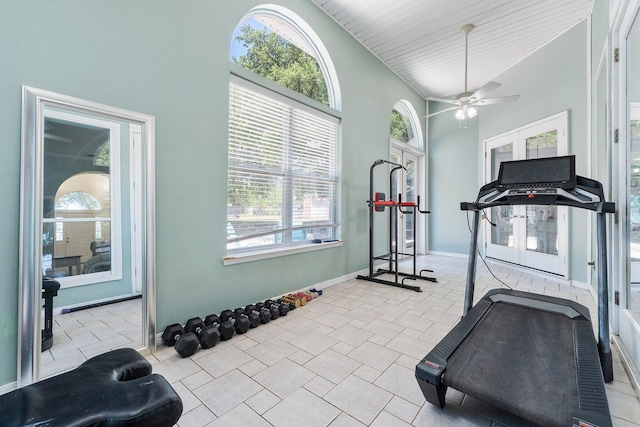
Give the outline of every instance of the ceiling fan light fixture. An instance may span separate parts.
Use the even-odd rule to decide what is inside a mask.
[[[456,96],[455,99],[435,97],[430,97],[426,98],[427,101],[444,102],[444,103],[453,104],[453,106],[435,112],[426,116],[429,117],[442,113],[455,110],[454,117],[462,122],[478,115],[478,110],[475,106],[499,104],[518,101],[519,95],[493,98],[484,98],[491,92],[502,85],[496,82],[490,81],[474,91],[470,92],[468,89],[468,34],[476,27],[472,24],[467,24],[461,27],[460,32],[465,36],[464,73],[464,91]]]

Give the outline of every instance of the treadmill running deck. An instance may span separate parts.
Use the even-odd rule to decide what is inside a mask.
[[[597,426],[610,425],[610,419],[596,345],[587,309],[573,301],[516,291],[497,289],[485,295],[483,303],[477,304],[448,336],[430,352],[416,368],[416,376],[427,399],[432,402],[424,388],[441,382],[445,391],[448,386],[504,409],[521,417],[546,426],[570,426],[577,420],[587,421]]]

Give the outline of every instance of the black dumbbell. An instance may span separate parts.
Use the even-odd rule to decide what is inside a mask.
[[[205,317],[205,325],[217,327],[220,335],[220,340],[224,341],[228,340],[233,337],[235,332],[234,328],[232,324],[228,322],[222,322],[217,314],[211,314]]]
[[[241,308],[237,308],[233,311],[235,319],[239,319],[241,317],[247,317],[249,321],[249,328],[252,329],[258,326],[260,322],[259,321],[259,317],[255,315],[252,313],[247,313],[246,310],[246,306],[245,308],[239,307]]]
[[[179,324],[173,324],[166,327],[162,335],[163,343],[168,346],[173,346],[178,354],[183,358],[194,355],[200,345],[198,338],[193,332],[186,333],[183,327]]]
[[[272,313],[272,319],[273,317],[274,307],[277,312],[278,312],[278,316],[285,316],[287,315],[289,311],[289,307],[288,303],[279,303],[275,301],[269,299],[267,300],[266,300],[264,304]]]
[[[221,325],[231,324],[237,334],[243,334],[247,332],[250,328],[250,323],[248,318],[243,312],[241,316],[236,318],[234,312],[230,310],[224,310],[220,315]]]
[[[187,320],[184,328],[187,333],[191,332],[195,333],[199,340],[202,348],[207,349],[215,346],[220,340],[220,333],[217,325],[206,326],[205,322],[201,318],[198,317]]]
[[[249,305],[243,308],[238,308],[233,311],[237,319],[240,316],[246,316],[249,321],[249,325],[250,329],[256,328],[260,323],[259,313],[255,312]]]
[[[276,300],[277,303],[283,305],[281,304],[285,304],[288,306],[289,310],[290,311],[294,310],[297,308],[295,302],[291,300],[286,300],[282,298],[280,298]]]
[[[273,304],[271,300],[266,300],[264,304],[264,308],[268,310],[271,315],[271,319],[274,320],[280,317],[280,313],[279,309],[277,305]]]
[[[268,323],[271,319],[271,315],[269,311],[263,307],[259,312],[256,308],[256,305],[250,304],[245,307],[245,312],[249,318],[252,324],[257,320],[258,324],[264,324]]]
[[[262,316],[261,320],[262,319],[268,319],[265,323],[269,323],[267,322],[273,319],[273,318],[270,310],[265,307],[263,302],[257,302],[255,305],[256,311],[258,311]]]

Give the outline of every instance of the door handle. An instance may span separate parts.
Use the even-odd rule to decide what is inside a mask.
[[[590,267],[595,268],[595,261],[589,261],[591,262],[587,262],[587,265],[592,266]]]

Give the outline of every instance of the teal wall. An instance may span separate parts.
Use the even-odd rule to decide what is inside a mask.
[[[420,117],[425,115],[425,101],[309,1],[283,0],[276,2],[301,16],[312,27],[324,43],[336,68],[343,97],[342,126],[342,237],[346,242],[343,247],[225,267],[221,262],[226,250],[226,205],[229,50],[232,34],[245,12],[262,2],[254,0],[214,1],[128,0],[57,0],[25,0],[13,2],[4,1],[0,17],[0,139],[4,161],[0,173],[0,188],[5,203],[0,204],[0,270],[3,274],[0,290],[0,386],[16,380],[21,86],[25,85],[152,115],[156,117],[157,321],[159,329],[167,324],[245,304],[358,271],[368,266],[368,176],[370,163],[379,158],[389,158],[388,135],[391,109],[400,98],[410,100]]]
[[[476,200],[480,176],[479,165],[481,146],[478,142],[478,131],[479,115],[467,121],[466,127],[460,127],[457,119],[453,118],[453,111],[431,117],[429,121],[428,133],[429,139],[429,187],[431,216],[429,214],[429,247],[431,251],[462,254],[467,256],[470,238],[466,213],[460,210],[460,202]]]
[[[577,156],[577,174],[587,175],[588,78],[587,33],[587,22],[583,21],[492,80],[503,84],[500,88],[491,93],[490,97],[520,94],[520,98],[516,103],[479,107],[479,116],[469,121],[467,128],[459,128],[452,114],[444,113],[433,117],[429,123],[430,189],[447,198],[446,210],[438,211],[444,200],[434,198],[430,226],[431,237],[430,250],[468,254],[469,235],[465,218],[455,210],[460,208],[454,202],[474,200],[481,182],[481,170],[480,156],[483,140],[566,110],[569,110],[569,152]],[[572,279],[586,283],[587,218],[585,212],[571,211],[570,243],[571,247],[570,274]],[[439,153],[447,156],[447,160],[441,159]],[[447,163],[455,164],[455,168],[447,167]]]

